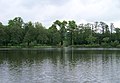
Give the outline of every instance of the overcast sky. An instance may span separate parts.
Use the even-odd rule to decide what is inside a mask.
[[[0,0],[0,20],[3,24],[7,24],[8,20],[12,19],[17,16],[22,17],[25,22],[31,21],[34,22],[38,21],[42,23],[44,25],[48,27],[49,26],[56,20],[58,19],[61,20],[74,20],[79,24],[83,22],[88,22],[103,21],[109,23],[114,23],[116,27],[119,27],[120,25],[120,0]]]

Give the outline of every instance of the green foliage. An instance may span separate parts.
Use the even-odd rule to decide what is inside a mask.
[[[117,47],[119,45],[119,41],[115,40],[117,41],[111,42],[111,46],[113,47]]]
[[[59,26],[60,30],[59,29],[60,37],[61,45],[65,44],[64,43],[66,31],[66,27],[65,29],[67,22],[65,21],[61,22],[58,20],[57,19],[54,23],[54,24]]]
[[[75,35],[74,37],[75,33],[77,27],[76,22],[72,20],[73,21],[69,21],[68,24],[68,31],[69,35],[68,40],[70,37],[70,45],[74,45],[74,43]]]
[[[91,35],[87,38],[86,39],[89,44],[93,44],[95,42],[96,38],[97,37],[94,37]]]
[[[20,44],[22,42],[23,36],[23,29],[21,28],[10,28],[10,42],[12,45],[16,44]]]
[[[42,24],[37,22],[36,24],[35,22],[36,33],[37,35],[36,40],[38,44],[46,44],[48,40],[47,33],[47,29],[46,31],[45,27],[42,26]]]
[[[110,45],[108,43],[104,42],[102,42],[101,45],[103,47],[110,47]]]
[[[8,27],[14,27],[21,28],[23,24],[23,19],[20,17],[16,17],[12,20],[9,20],[8,25]]]
[[[0,45],[6,45],[7,44],[8,36],[3,25],[2,27],[0,24]]]
[[[63,21],[57,20],[54,22],[53,22],[52,26],[48,28],[44,27],[41,23],[37,22],[34,23],[30,22],[24,23],[23,19],[20,17],[15,17],[15,18],[8,21],[8,25],[3,25],[0,21],[0,46],[8,46],[12,47],[16,46],[21,47],[26,47],[43,46],[69,46],[69,45],[73,46],[90,47],[101,47],[99,46],[106,47],[120,47],[120,43],[119,45],[120,39],[120,28],[118,28],[112,29],[114,28],[113,22],[109,27],[106,23],[102,22],[96,22],[95,24],[91,24],[91,23],[77,25],[75,21],[74,20],[70,21]]]
[[[21,17],[17,17],[12,20],[9,20],[8,24],[8,28],[9,32],[8,30],[9,38],[9,42],[13,45],[22,43],[23,35],[23,31],[22,24],[23,26],[23,21]]]
[[[109,39],[109,37],[105,37],[104,39],[103,37],[103,41],[106,43],[108,43]]]
[[[34,26],[30,21],[27,26],[28,28],[28,30],[25,34],[23,42],[26,43],[27,43],[28,47],[30,43],[34,41],[35,41],[36,35],[36,28],[35,30]]]
[[[60,35],[55,25],[52,25],[48,30],[48,41],[50,45],[55,45],[59,44],[61,39],[60,36]]]

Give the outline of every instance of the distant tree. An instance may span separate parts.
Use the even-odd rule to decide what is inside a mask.
[[[111,35],[113,33],[114,25],[112,22],[110,25]]]
[[[111,23],[109,27],[105,22],[96,22],[92,24],[93,23],[79,24],[78,26],[74,20],[70,21],[63,21],[57,20],[53,23],[51,27],[47,28],[42,25],[41,23],[37,22],[33,24],[32,22],[24,23],[22,18],[20,17],[15,17],[15,18],[8,21],[8,25],[3,25],[0,21],[0,44],[1,46],[14,45],[21,45],[25,44],[27,46],[40,44],[38,45],[62,45],[60,46],[67,45],[80,45],[95,44],[93,43],[98,44],[102,46],[110,46],[115,47],[119,46],[120,40],[120,28],[115,28],[113,23]]]
[[[36,39],[38,44],[46,44],[48,40],[47,33],[47,29],[44,28],[46,27],[43,27],[41,23],[37,22],[36,21],[35,26],[37,35]]]
[[[76,30],[77,26],[76,22],[73,20],[68,22],[68,26],[67,31],[68,29],[68,35],[69,33],[68,37],[71,37],[67,39],[70,39],[71,42],[70,45],[74,45],[74,36],[75,38],[74,34],[75,30]]]
[[[66,30],[66,28],[65,28],[67,24],[67,22],[65,21],[61,22],[58,20],[57,20],[53,23],[59,26],[60,30],[59,29],[60,33],[61,41],[61,45],[63,45],[63,41],[65,40]]]
[[[36,33],[36,29],[35,29],[33,24],[31,23],[33,22],[29,22],[25,25],[28,29],[27,32],[25,34],[23,42],[28,44],[27,45],[27,46],[31,45],[29,44],[35,41],[37,34]]]
[[[0,21],[0,45],[7,45],[8,36],[5,29],[5,27]]]
[[[9,20],[8,25],[8,29],[9,31],[8,32],[10,40],[10,43],[13,45],[18,44],[18,45],[22,42],[23,38],[23,31],[22,24],[23,26],[23,21],[21,17],[16,17],[12,20]]]
[[[60,35],[57,29],[55,24],[53,24],[50,28],[49,26],[48,33],[48,38],[49,40],[48,41],[50,45],[55,45],[59,44],[61,39],[60,40]]]
[[[120,43],[120,28],[115,28],[115,32],[116,33],[112,34],[115,39],[116,41],[117,39]]]
[[[16,17],[12,20],[9,20],[8,25],[8,27],[14,27],[21,28],[23,24],[24,23],[22,18],[20,17]]]
[[[105,32],[105,29],[106,23],[102,22],[100,22],[100,25],[102,29],[102,34],[106,33]]]
[[[96,39],[96,37],[94,37],[91,35],[89,35],[87,39],[86,37],[87,42],[90,44],[94,44],[94,43]]]
[[[105,28],[105,34],[103,34],[107,37],[111,36],[110,35],[109,27],[106,23]]]

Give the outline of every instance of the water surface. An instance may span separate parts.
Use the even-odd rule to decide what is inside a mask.
[[[101,48],[97,49],[93,48],[94,49],[78,48],[45,48],[43,49],[0,49],[0,83],[120,83],[120,49],[105,49]]]

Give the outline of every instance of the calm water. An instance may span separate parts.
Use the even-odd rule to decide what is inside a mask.
[[[5,49],[0,51],[0,83],[120,83],[120,49],[102,49],[102,48],[95,50],[97,49],[92,49],[68,48],[57,48],[59,49],[53,48],[49,48],[45,49],[25,49],[21,50],[17,49],[9,50],[11,49]]]

